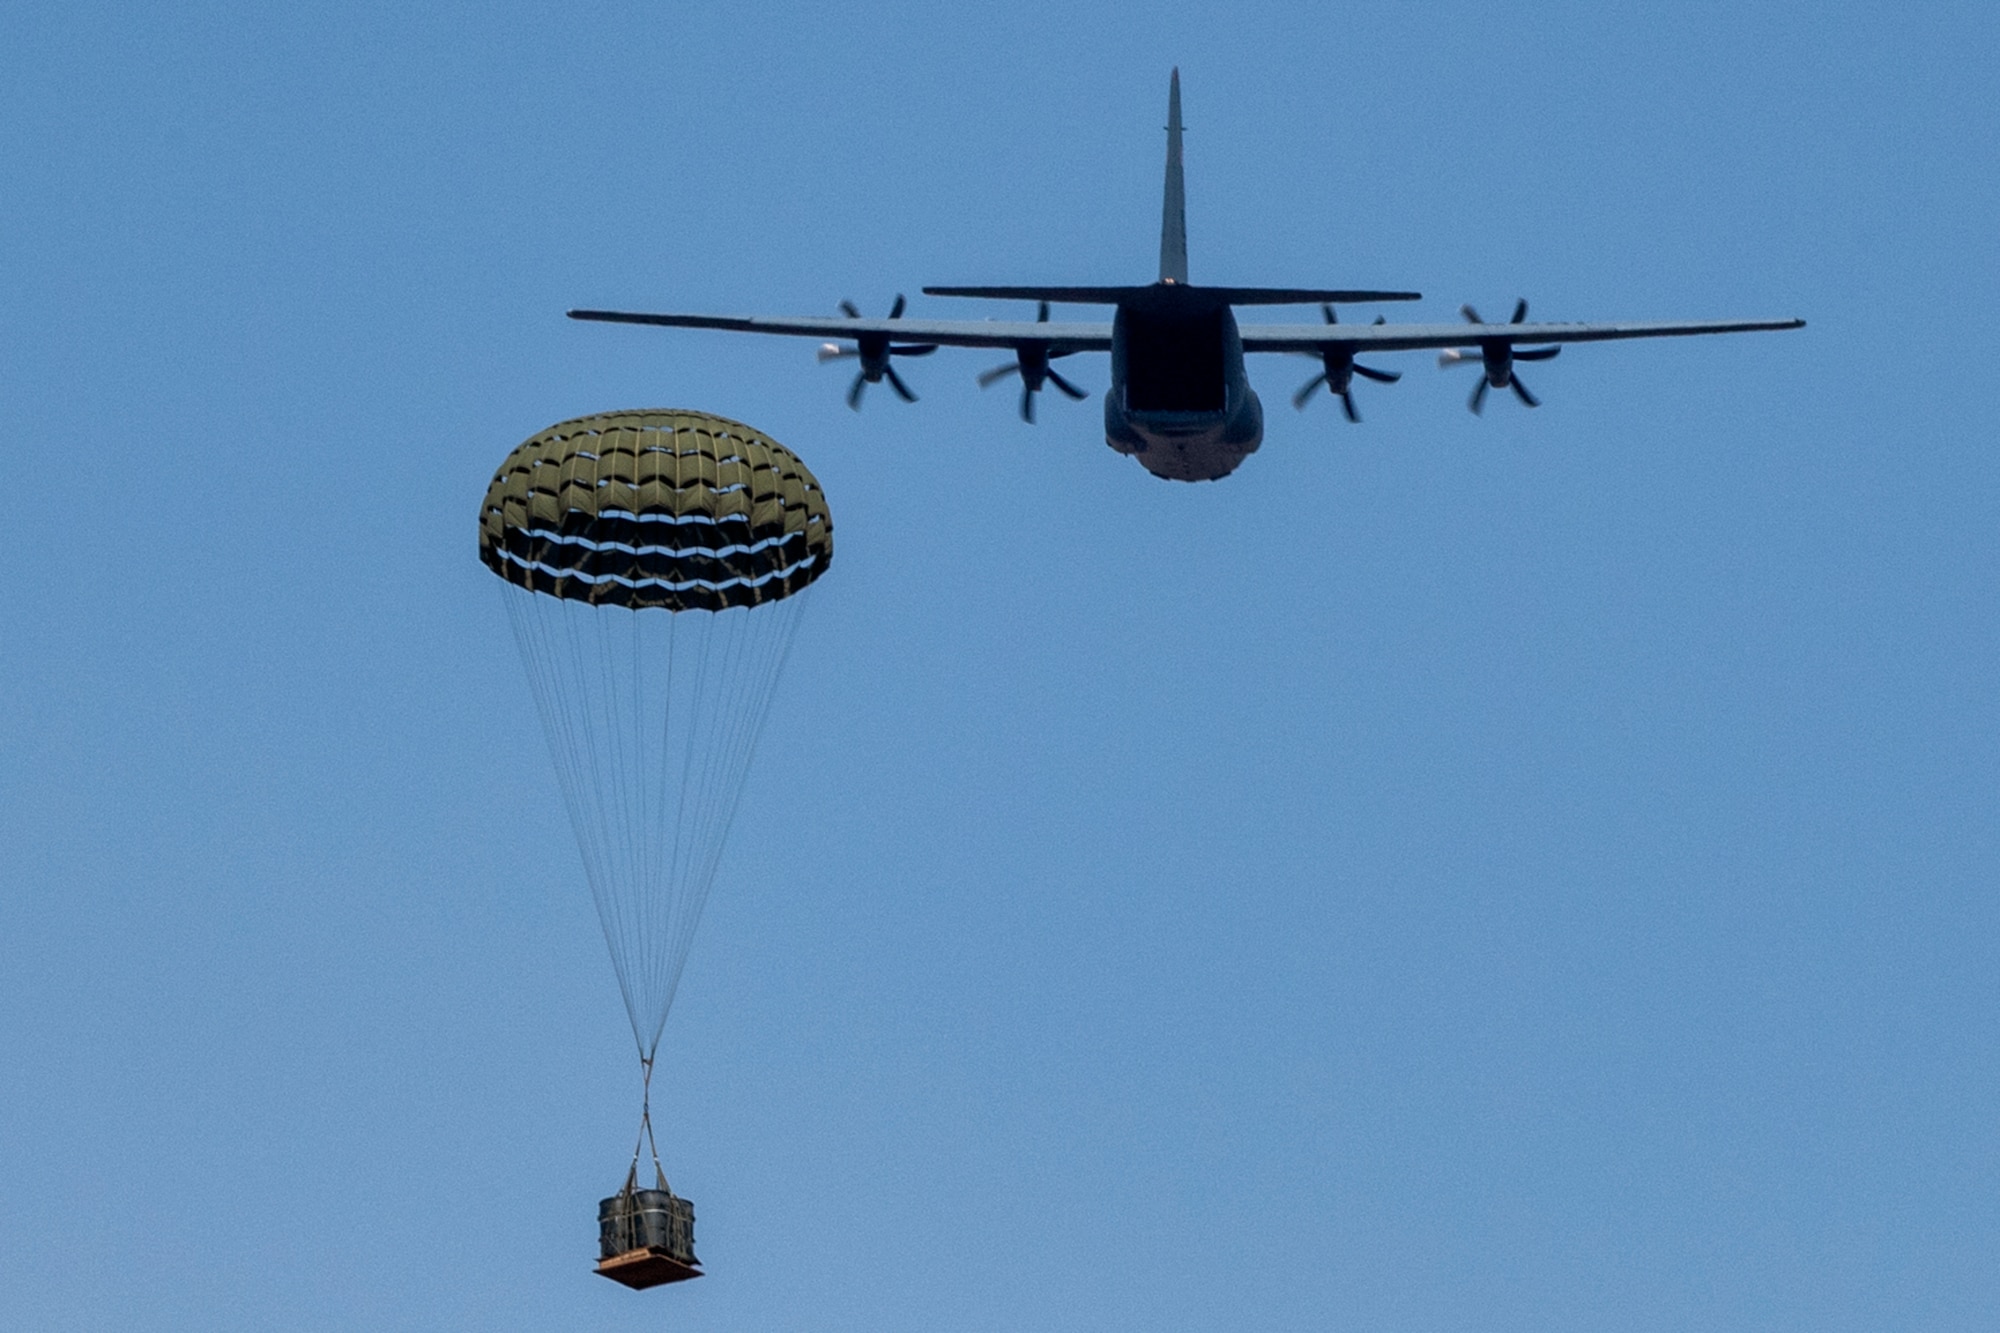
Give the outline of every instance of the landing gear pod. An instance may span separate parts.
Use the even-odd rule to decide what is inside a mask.
[[[635,1290],[703,1276],[693,1249],[694,1210],[691,1201],[675,1196],[662,1180],[658,1189],[635,1189],[636,1179],[629,1177],[624,1190],[599,1202],[600,1260],[595,1271]]]

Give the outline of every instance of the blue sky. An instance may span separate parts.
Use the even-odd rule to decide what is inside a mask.
[[[1231,6],[102,6],[22,2],[0,13],[8,80],[0,126],[0,413],[13,549],[0,615],[0,1325],[40,1328],[765,1328],[1974,1329],[2000,1315],[2000,1014],[1995,437],[2000,18],[1974,4]],[[548,423],[595,410],[675,404],[747,419],[800,452],[827,485],[840,552],[806,619],[662,1048],[663,1147],[699,1212],[703,1281],[637,1296],[592,1276],[595,1202],[621,1175],[636,1105],[629,1035],[513,643],[474,544],[477,501],[506,451]],[[972,378],[995,358],[947,351],[910,369],[922,403],[841,406],[846,376],[794,342],[570,324],[569,305],[818,313],[944,282],[1141,282],[1155,266],[1166,73],[1185,76],[1191,265],[1197,281],[1415,287],[1422,318],[1529,297],[1548,319],[1805,316],[1803,333],[1575,349],[1529,377],[1546,406],[1463,410],[1469,379],[1404,356],[1402,384],[1359,386],[1364,426],[1286,404],[1309,361],[1253,362],[1270,421],[1263,451],[1219,485],[1160,483],[1102,445],[1098,405],[1046,397],[1037,429]],[[1063,368],[1101,392],[1101,357]]]

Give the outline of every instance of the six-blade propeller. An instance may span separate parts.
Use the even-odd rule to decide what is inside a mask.
[[[1482,338],[1475,348],[1449,349],[1439,354],[1439,366],[1443,368],[1476,360],[1482,363],[1482,375],[1467,404],[1473,414],[1481,414],[1489,388],[1510,388],[1525,406],[1532,408],[1539,406],[1539,401],[1514,374],[1513,365],[1515,361],[1538,361],[1552,359],[1561,352],[1560,345],[1517,350],[1510,338]],[[1522,324],[1525,320],[1529,304],[1524,298],[1517,302],[1510,324]],[[1485,323],[1470,304],[1461,307],[1461,313],[1468,322],[1475,324]]]
[[[1023,342],[1016,349],[1016,360],[982,372],[977,378],[981,389],[987,388],[1009,374],[1019,374],[1023,383],[1019,410],[1023,421],[1033,425],[1035,396],[1048,382],[1075,401],[1088,397],[1087,392],[1073,384],[1050,367],[1050,360],[1072,354],[1068,351],[1053,351],[1050,342]],[[1050,313],[1050,303],[1043,301],[1038,304],[1037,323],[1047,323]]]
[[[1355,406],[1351,391],[1352,376],[1357,375],[1381,383],[1393,383],[1401,378],[1401,373],[1384,371],[1355,363],[1353,349],[1343,346],[1327,346],[1318,354],[1323,366],[1322,372],[1305,382],[1292,398],[1294,407],[1302,411],[1323,383],[1332,395],[1340,399],[1347,419],[1353,423],[1359,423],[1361,419]],[[1331,304],[1323,304],[1321,308],[1325,322],[1330,325],[1337,324],[1337,316]],[[1382,324],[1387,321],[1379,316],[1374,323]]]
[[[817,355],[821,363],[838,359],[859,358],[861,365],[847,395],[847,405],[858,412],[866,386],[886,379],[894,392],[906,402],[915,402],[918,398],[897,373],[891,363],[891,357],[929,355],[937,350],[937,344],[894,344],[887,333],[870,332],[856,335],[855,345],[851,347],[829,342],[819,348]],[[900,319],[906,307],[906,298],[898,293],[888,315],[889,320]],[[843,300],[838,308],[849,319],[861,319],[860,312],[852,302]]]

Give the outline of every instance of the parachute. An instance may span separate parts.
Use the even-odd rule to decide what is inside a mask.
[[[481,508],[480,559],[505,582],[500,591],[522,656],[639,1052],[647,1087],[640,1136],[650,1142],[650,1080],[662,1032],[806,599],[799,595],[824,574],[832,556],[832,522],[819,482],[794,454],[749,426],[690,410],[605,413],[556,424],[517,447],[497,470]],[[639,1158],[636,1147],[625,1194],[632,1196]]]

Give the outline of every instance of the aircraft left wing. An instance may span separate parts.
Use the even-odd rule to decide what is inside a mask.
[[[1253,325],[1240,328],[1244,351],[1318,353],[1341,346],[1363,351],[1475,348],[1486,342],[1553,344],[1794,329],[1805,326],[1802,319],[1777,320],[1695,321],[1635,323],[1472,323],[1425,325],[1364,324]]]
[[[594,310],[571,310],[568,317],[579,320],[733,331],[834,340],[881,336],[902,344],[1018,349],[1024,346],[1045,346],[1053,353],[1110,350],[1111,324],[1092,323],[973,320],[885,319],[804,316],[790,317],[660,314]]]

